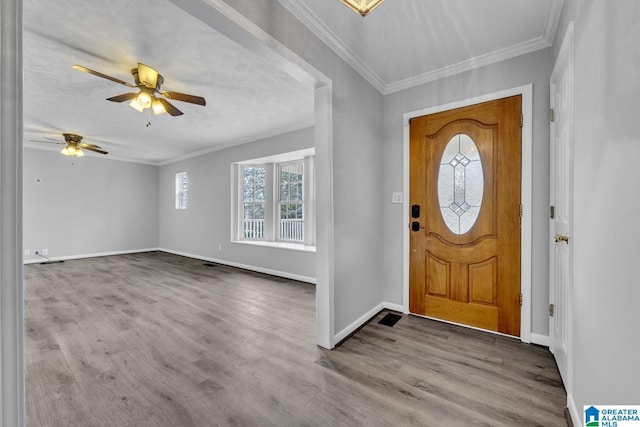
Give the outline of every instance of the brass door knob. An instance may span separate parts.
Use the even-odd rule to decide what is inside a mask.
[[[556,243],[560,242],[564,242],[568,244],[569,240],[569,236],[556,234],[555,233],[554,240]]]

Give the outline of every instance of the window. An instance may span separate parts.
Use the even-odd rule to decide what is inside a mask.
[[[304,185],[304,161],[296,161],[294,162],[277,164],[279,193],[278,202],[279,222],[279,230],[278,239],[284,241],[291,241],[304,242],[304,205],[303,201]]]
[[[187,172],[177,173],[175,180],[175,196],[176,194],[175,205],[176,209],[187,209],[187,201],[188,183]]]
[[[242,239],[263,239],[264,235],[265,207],[266,177],[266,168],[263,166],[242,166]]]
[[[232,240],[276,246],[305,245],[301,250],[307,250],[315,244],[314,202],[315,192],[313,185],[313,148],[290,153],[245,161],[234,165],[234,173],[237,178],[233,192],[237,199],[232,211]]]

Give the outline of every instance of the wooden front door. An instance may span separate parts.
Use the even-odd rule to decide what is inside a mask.
[[[516,336],[520,336],[521,144],[521,95],[411,119],[410,128],[410,276],[410,312]]]

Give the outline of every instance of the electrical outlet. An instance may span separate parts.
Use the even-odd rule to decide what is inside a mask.
[[[31,253],[30,249],[24,249],[24,254],[25,256],[29,256]]]
[[[48,255],[48,249],[42,249],[42,255]]]
[[[399,204],[403,203],[403,193],[401,192],[393,192],[392,195],[392,203],[395,204]]]

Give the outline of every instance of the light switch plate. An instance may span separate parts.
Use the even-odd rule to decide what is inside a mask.
[[[395,204],[399,204],[403,203],[403,193],[401,192],[396,192],[392,193],[392,203]]]

